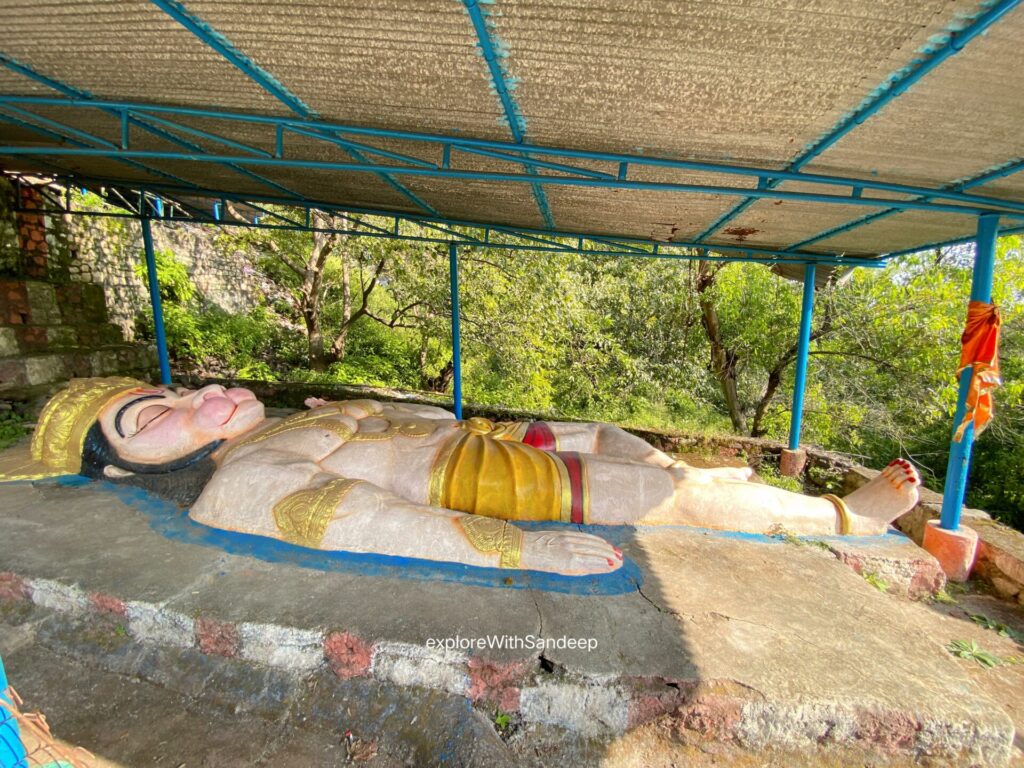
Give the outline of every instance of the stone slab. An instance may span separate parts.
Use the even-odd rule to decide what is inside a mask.
[[[328,637],[346,637],[334,651],[364,660],[346,678],[464,697],[469,701],[501,701],[533,725],[574,729],[586,737],[609,736],[661,716],[752,749],[775,747],[810,749],[850,743],[984,765],[1006,764],[1014,726],[1002,709],[977,688],[960,665],[926,633],[929,608],[877,590],[825,548],[682,528],[624,530],[618,543],[644,574],[638,591],[616,596],[585,596],[321,571],[262,560],[165,538],[140,513],[103,488],[0,484],[0,572],[6,572],[0,593],[16,599],[58,595],[63,602],[45,602],[51,611],[66,616],[98,615],[126,623],[125,643],[203,659],[200,617],[233,636],[238,645],[217,652],[291,675],[348,666],[329,664]],[[541,637],[545,647],[447,654],[430,653],[430,641],[442,637],[490,634]],[[593,639],[589,650],[557,644],[564,637]],[[275,655],[271,646],[283,638],[291,651]],[[578,705],[586,714],[587,730],[569,709]],[[325,644],[322,658],[314,651],[317,640]],[[195,647],[184,648],[191,627]]]

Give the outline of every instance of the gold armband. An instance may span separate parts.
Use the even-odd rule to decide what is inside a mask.
[[[819,497],[830,502],[835,506],[840,519],[839,534],[848,535],[852,533],[852,527],[851,512],[843,499],[833,494],[825,494]]]
[[[524,535],[522,531],[507,522],[492,518],[471,515],[457,519],[465,534],[474,548],[485,553],[500,552],[500,568],[520,568]]]
[[[316,489],[298,491],[288,495],[274,505],[273,512],[275,522],[284,540],[304,547],[319,548],[329,523],[343,499],[360,480],[336,479]]]

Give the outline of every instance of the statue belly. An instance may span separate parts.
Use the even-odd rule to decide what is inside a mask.
[[[347,478],[364,480],[415,503],[428,504],[428,491],[430,472],[438,446],[444,441],[445,433],[441,432],[424,437],[408,437],[399,435],[380,440],[356,440],[345,443],[319,463],[325,471]]]

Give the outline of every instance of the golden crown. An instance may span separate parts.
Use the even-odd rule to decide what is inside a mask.
[[[56,470],[68,474],[77,474],[80,470],[85,437],[92,425],[96,422],[105,406],[115,399],[133,390],[150,388],[145,382],[127,377],[73,379],[66,388],[57,393],[47,404],[41,413],[31,445],[31,453],[33,461],[40,462],[52,471]]]

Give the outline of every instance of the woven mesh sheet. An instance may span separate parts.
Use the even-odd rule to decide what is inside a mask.
[[[891,78],[987,6],[978,0],[703,0],[497,0],[481,7],[531,144],[783,168]],[[460,0],[280,0],[259,3],[189,0],[185,7],[324,120],[372,127],[507,141],[513,138],[469,16]],[[44,75],[95,97],[282,116],[296,113],[149,0],[68,0],[60,3],[0,0],[1,51]],[[1018,8],[808,165],[806,171],[939,187],[970,177],[1024,156],[1024,9]],[[501,225],[546,227],[532,185],[316,170],[152,160],[130,164],[102,158],[61,158],[45,163],[20,157],[0,160],[4,168],[51,170],[56,167],[95,177],[169,184],[168,173],[183,184],[248,195],[301,196],[334,204],[415,213],[435,210],[448,217]],[[544,197],[558,230],[668,240],[691,240],[742,199],[735,196],[546,186]],[[770,200],[757,201],[710,236],[709,243],[783,248],[878,209]],[[906,212],[813,244],[808,250],[868,255],[973,233],[976,223],[964,215]],[[269,153],[274,147],[273,127],[192,117],[176,119],[188,127],[215,132]],[[36,111],[117,145],[121,131],[116,116],[82,110],[36,107]],[[217,141],[179,132],[178,144],[132,127],[132,149],[187,152],[180,139],[207,152],[239,153]],[[286,157],[342,163],[361,162],[340,146],[289,133]],[[753,187],[749,178],[634,168],[629,179]],[[453,168],[494,173],[524,173],[521,163],[454,153]],[[364,144],[440,163],[439,149],[406,140],[363,138]],[[0,94],[62,95],[0,66]],[[1024,201],[1024,173],[976,189],[977,193]],[[13,144],[53,141],[0,122],[0,141]],[[778,189],[842,194],[836,187],[783,184]],[[363,152],[364,157],[388,166],[401,161]],[[614,164],[593,162],[590,169],[615,173]]]

